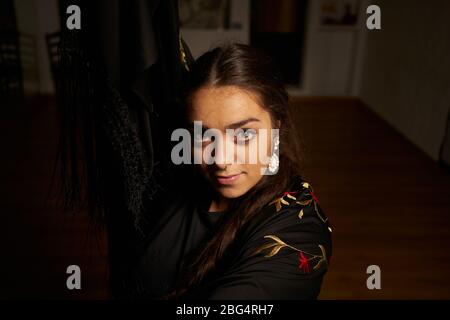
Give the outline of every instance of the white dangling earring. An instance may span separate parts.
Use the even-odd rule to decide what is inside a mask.
[[[276,173],[278,171],[279,165],[279,159],[278,155],[279,147],[279,138],[277,135],[274,139],[274,152],[270,158],[269,161],[268,167],[268,171],[272,174]]]

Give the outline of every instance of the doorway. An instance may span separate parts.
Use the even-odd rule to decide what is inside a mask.
[[[250,40],[251,45],[260,49],[270,55],[279,68],[286,84],[297,87],[301,87],[301,80],[302,64],[305,39],[307,0],[251,0],[251,17]]]

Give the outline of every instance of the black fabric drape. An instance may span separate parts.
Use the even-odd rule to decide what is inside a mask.
[[[182,43],[179,33],[177,0],[138,0],[122,1],[118,0],[76,1],[61,0],[60,5],[62,21],[61,25],[65,28],[66,8],[70,5],[78,5],[81,10],[81,30],[62,30],[60,49],[60,77],[57,87],[61,102],[62,125],[61,130],[61,158],[63,183],[67,208],[73,208],[86,201],[91,213],[103,212],[108,231],[112,292],[115,297],[126,297],[134,288],[128,277],[131,264],[135,258],[137,247],[158,214],[158,194],[165,189],[165,182],[171,179],[176,171],[172,170],[170,158],[170,135],[173,129],[180,126],[183,120],[183,109],[179,99],[181,85],[190,63],[190,55],[181,55],[182,50],[189,51]]]

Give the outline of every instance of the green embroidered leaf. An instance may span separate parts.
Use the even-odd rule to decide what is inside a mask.
[[[264,245],[256,252],[258,253],[267,249],[272,248],[272,249],[269,253],[264,256],[267,257],[271,257],[275,255],[283,248],[287,246],[288,245],[281,240],[281,239],[274,235],[268,235],[263,238],[268,238],[273,240],[274,242]]]
[[[260,247],[254,254],[257,254],[267,249],[274,248],[269,252],[271,253],[266,254],[265,257],[270,257],[278,253],[278,251],[285,245],[279,244],[279,243],[275,241],[276,242],[266,244]]]
[[[287,205],[291,204],[290,203],[284,199],[282,198],[284,197],[281,197],[277,199],[269,203],[271,204],[269,205],[274,204],[275,204],[276,208],[277,213],[282,207],[282,204]]]
[[[286,246],[284,245],[276,245],[269,254],[265,255],[265,257],[271,257],[275,255],[284,247]]]
[[[293,196],[289,194],[286,194],[287,197],[291,199],[295,200],[297,199]]]
[[[283,198],[279,198],[277,199],[276,199],[270,203],[270,205],[273,204],[275,204],[276,209],[277,213],[281,208],[282,206],[281,203],[281,199]]]
[[[321,258],[318,262],[313,268],[315,270],[317,270],[323,264],[327,264],[326,252],[324,247],[321,245],[319,245],[319,247],[321,250],[322,254]]]
[[[314,203],[314,208],[317,215],[321,220],[323,223],[327,223],[325,222],[329,219],[328,218],[324,219],[321,214],[320,214],[318,206],[317,208],[317,204],[316,202],[312,202]]]
[[[263,237],[265,238],[269,238],[275,241],[280,244],[286,245],[286,243],[284,242],[278,237],[274,235],[267,235]]]
[[[306,206],[310,204],[312,200],[313,199],[309,199],[307,200],[299,201],[295,202],[301,205]]]
[[[260,247],[255,253],[256,254],[260,253],[260,252],[275,246],[278,244],[276,243],[268,243],[270,244],[266,244]]]

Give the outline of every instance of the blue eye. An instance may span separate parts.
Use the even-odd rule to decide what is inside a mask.
[[[237,131],[235,135],[235,142],[238,143],[245,143],[253,139],[256,135],[256,130],[254,129],[241,129]]]

